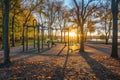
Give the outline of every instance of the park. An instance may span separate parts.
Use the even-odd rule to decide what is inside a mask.
[[[120,80],[120,0],[104,0],[106,1],[98,0],[99,1],[91,0],[1,0],[0,3],[0,80]]]

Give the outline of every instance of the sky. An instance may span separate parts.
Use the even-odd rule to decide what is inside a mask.
[[[72,1],[73,0],[64,0],[65,5],[68,5],[69,6]]]

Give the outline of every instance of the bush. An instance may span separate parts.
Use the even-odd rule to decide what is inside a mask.
[[[100,34],[100,39],[105,39],[106,37],[103,33],[101,36]]]

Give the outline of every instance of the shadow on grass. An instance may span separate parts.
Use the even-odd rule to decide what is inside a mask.
[[[110,80],[120,80],[120,75],[117,74],[112,72],[110,69],[108,69],[94,59],[89,56],[89,53],[85,52],[84,53],[80,53],[80,54],[86,61],[90,66],[93,71],[93,72],[99,80],[107,80],[105,79]]]

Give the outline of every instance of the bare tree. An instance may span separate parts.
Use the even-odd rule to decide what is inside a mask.
[[[102,5],[99,15],[100,19],[101,17],[101,23],[105,26],[103,27],[105,34],[105,43],[108,44],[109,39],[111,31],[112,25],[111,27],[112,23],[112,15],[111,10],[109,4],[110,6],[110,1],[105,1],[107,2],[103,3],[103,7]]]
[[[58,21],[58,26],[60,27],[61,35],[61,43],[63,40],[63,34],[62,36],[63,29],[62,31],[63,26],[64,16],[64,11],[63,2],[61,1],[57,1],[59,2],[56,2],[57,7],[57,11],[58,15],[57,13],[58,19],[57,17]]]
[[[86,21],[88,16],[92,14],[97,8],[96,7],[97,4],[93,6],[94,5],[91,6],[90,4],[95,0],[88,0],[87,4],[86,2],[85,4],[85,0],[81,0],[81,2],[79,2],[75,0],[73,0],[73,1],[75,5],[75,13],[76,11],[77,20],[76,20],[78,25],[80,28],[80,40],[81,38],[80,43],[80,52],[84,52],[84,25]]]
[[[47,15],[47,19],[48,29],[48,37],[51,41],[52,43],[53,41],[53,34],[52,36],[53,32],[53,25],[55,21],[57,16],[57,12],[56,5],[54,1],[49,1],[45,4],[47,5],[45,10],[46,10]]]

